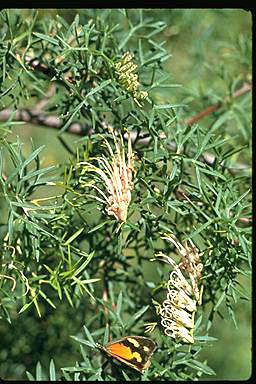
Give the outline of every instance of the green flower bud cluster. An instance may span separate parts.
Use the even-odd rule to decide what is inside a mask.
[[[140,84],[138,79],[138,75],[133,72],[137,69],[137,65],[133,63],[134,54],[126,52],[119,61],[115,64],[115,68],[118,78],[119,83],[127,92],[131,94],[134,100],[140,107],[142,106],[139,102],[146,98],[149,94],[145,91],[139,91],[138,89]]]

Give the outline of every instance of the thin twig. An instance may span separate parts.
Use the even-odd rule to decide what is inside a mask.
[[[38,124],[58,129],[62,126],[62,122],[58,116],[53,116],[45,115],[41,113],[42,107],[46,106],[49,99],[48,94],[45,98],[37,104],[37,106],[32,109],[21,109],[16,111],[13,117],[14,122],[18,120],[29,122],[33,124]],[[32,58],[28,56],[25,56],[25,60],[26,64],[48,76],[53,76],[56,70],[52,68],[41,62],[36,58]],[[216,111],[218,109],[223,105],[220,101],[204,109],[194,116],[190,117],[185,120],[185,124],[191,125],[201,119],[205,116]],[[75,122],[70,124],[68,128],[67,132],[77,135],[89,135],[93,132],[87,124],[83,124],[79,122]],[[252,90],[252,85],[248,82],[244,82],[241,88],[234,92],[232,96],[234,98],[240,97],[242,95]],[[11,117],[14,112],[8,108],[4,110],[0,111],[0,121],[7,121]],[[70,83],[74,83],[74,78],[70,76],[66,78]]]
[[[196,122],[198,121],[205,116],[216,111],[218,109],[224,104],[220,102],[218,102],[204,109],[194,116],[191,117],[185,120],[185,123],[189,125],[191,125]],[[244,82],[241,88],[240,88],[236,91],[233,93],[232,98],[236,98],[250,91],[251,91],[252,87],[250,83],[246,82]]]
[[[0,111],[0,121],[8,121],[9,118],[12,121],[24,121],[33,124],[37,124],[57,129],[59,130],[63,125],[62,121],[58,116],[50,115],[41,113],[42,109],[46,106],[55,88],[50,88],[45,98],[37,103],[35,107],[31,109],[25,108],[14,111],[8,108]],[[93,132],[92,126],[78,122],[71,123],[66,132],[81,136],[90,136]],[[184,122],[189,126],[198,121],[209,114],[214,112],[222,106],[222,103],[218,102],[204,109],[194,116],[187,118]],[[55,70],[40,62],[38,59],[25,56],[25,60],[26,64],[43,73],[48,76],[52,76]],[[236,98],[252,90],[252,85],[248,82],[244,82],[242,86],[238,90],[233,93],[232,97]],[[151,139],[149,136],[145,136],[145,132],[140,132],[138,141],[140,145],[147,145]],[[213,164],[215,160],[215,156],[209,153],[205,153],[201,156],[203,161],[209,164]],[[176,144],[174,141],[168,143],[169,150],[174,151],[176,150]],[[245,164],[236,164],[236,168],[243,169],[249,166]],[[132,141],[138,136],[136,132],[131,132],[131,137]],[[74,80],[72,77],[68,77],[68,81],[72,83]],[[160,137],[164,139],[166,137],[164,133],[160,133]],[[107,124],[103,120],[101,123],[103,127]]]
[[[63,125],[62,120],[57,116],[49,115],[41,113],[38,113],[37,107],[30,109],[29,108],[19,109],[15,111],[9,108],[0,111],[0,121],[8,121],[10,118],[10,121],[23,121],[28,122],[32,124],[47,126],[47,127],[54,128],[59,130]],[[91,135],[92,131],[93,131],[91,127],[87,124],[83,124],[79,122],[72,122],[68,128],[67,132],[70,133],[81,136]],[[41,108],[41,105],[45,105],[46,99],[42,99],[42,104],[38,106]]]

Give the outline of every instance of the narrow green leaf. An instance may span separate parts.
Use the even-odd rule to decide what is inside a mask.
[[[69,293],[68,290],[67,286],[64,286],[64,292],[71,306],[72,307],[73,307],[73,303]]]
[[[109,79],[105,81],[101,83],[101,84],[94,88],[85,96],[88,97],[98,92],[105,87],[111,83],[112,83],[112,79]]]
[[[32,303],[32,301],[30,302],[23,305],[23,306],[18,313],[19,314],[20,314],[25,311],[28,307],[30,307]]]
[[[94,347],[95,346],[95,342],[91,334],[85,325],[84,327],[83,327],[87,338],[91,343]]]
[[[173,109],[180,107],[184,107],[186,105],[180,104],[161,104],[159,105],[155,105],[154,108],[155,110],[168,109],[172,108]]]
[[[29,380],[31,381],[35,381],[35,379],[31,373],[27,371],[26,370],[26,374]]]
[[[244,192],[240,197],[227,207],[228,211],[231,211],[233,207],[234,207],[242,200],[251,192],[251,190],[247,190],[249,191]]]
[[[40,363],[38,360],[36,367],[36,380],[42,381],[43,380],[42,373],[42,368]]]
[[[89,263],[94,255],[94,252],[93,252],[89,254],[86,259],[79,268],[75,271],[74,276],[76,276],[84,270],[85,268]]]
[[[222,199],[222,185],[220,185],[217,197],[215,204],[215,211],[220,218],[221,216],[220,212],[219,210]]]
[[[226,295],[225,291],[223,291],[220,297],[215,305],[213,309],[214,309],[215,312],[220,305],[224,299]]]
[[[107,326],[106,325],[104,333],[103,342],[105,344],[107,344],[109,340],[109,327]]]
[[[56,309],[56,307],[50,298],[48,298],[46,294],[41,290],[39,289],[38,293],[55,309]]]
[[[122,303],[122,292],[121,290],[118,296],[117,304],[116,309],[117,314],[119,317],[121,313]]]
[[[50,380],[52,381],[56,381],[56,376],[55,365],[53,359],[51,359],[50,364],[50,370],[49,375],[50,373]]]
[[[104,221],[97,225],[89,231],[88,230],[88,234],[89,234],[96,231],[102,227],[106,225],[111,223],[113,221],[109,220],[105,220],[107,221]]]
[[[69,244],[75,239],[83,232],[84,228],[81,228],[75,232],[63,245],[63,246],[67,246]]]
[[[220,339],[210,336],[195,336],[194,338],[195,340],[207,342],[217,341]]]
[[[32,34],[39,38],[43,40],[45,40],[55,45],[59,45],[59,44],[58,40],[55,39],[47,35],[40,33],[36,32],[32,32]]]
[[[49,166],[49,167],[41,169],[31,172],[30,172],[26,175],[23,176],[21,181],[23,182],[30,179],[35,177],[38,176],[43,175],[51,171],[56,170],[56,166]]]
[[[90,347],[95,347],[96,345],[94,341],[93,343],[87,340],[85,340],[79,337],[75,336],[71,336],[73,335],[69,336],[76,341],[82,344],[86,345]]]
[[[85,103],[86,105],[87,103],[86,99],[84,100],[74,109],[72,114],[71,115],[68,119],[67,121],[59,131],[58,134],[60,135],[65,131],[67,130],[69,126],[72,122],[77,113],[78,113]]]
[[[198,361],[193,360],[191,361],[184,361],[184,365],[185,364],[190,367],[194,369],[198,370],[208,375],[216,375],[214,371],[209,367],[205,364]]]

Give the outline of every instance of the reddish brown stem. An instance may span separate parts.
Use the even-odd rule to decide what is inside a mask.
[[[198,121],[205,116],[216,111],[219,107],[220,109],[221,103],[216,103],[204,109],[198,113],[198,114],[187,119],[185,121],[186,124],[191,125],[196,122]]]
[[[186,124],[191,125],[196,122],[198,121],[205,116],[216,111],[218,109],[223,105],[221,102],[218,102],[204,109],[194,116],[191,117],[185,120]],[[244,94],[250,91],[251,91],[252,88],[250,83],[246,82],[242,85],[243,86],[233,93],[232,97],[235,98],[239,97]]]

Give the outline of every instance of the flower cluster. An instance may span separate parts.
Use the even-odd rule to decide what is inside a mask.
[[[182,257],[181,261],[178,265],[171,257],[167,256],[161,252],[154,256],[161,257],[163,261],[167,262],[172,266],[173,270],[170,275],[167,285],[168,292],[167,297],[161,305],[158,311],[161,317],[161,323],[164,328],[165,334],[176,339],[180,339],[187,343],[194,343],[193,335],[194,321],[194,316],[197,309],[197,304],[201,304],[201,297],[198,284],[202,274],[203,266],[200,262],[200,255],[190,238],[189,240],[191,247],[186,244],[185,247],[177,241],[176,237],[172,234],[165,234],[162,238],[172,242],[178,250],[179,253]],[[186,278],[182,272],[184,270]],[[190,283],[186,280],[190,278]]]
[[[122,87],[131,94],[135,102],[141,107],[140,101],[146,98],[149,94],[145,91],[138,91],[139,84],[138,75],[133,73],[137,67],[137,65],[133,63],[134,54],[126,52],[122,57],[115,65],[115,69],[117,73],[119,82]]]
[[[122,137],[120,138],[121,146],[117,141],[112,130],[112,132],[117,154],[114,154],[108,141],[104,138],[105,143],[112,158],[110,163],[104,156],[93,158],[90,160],[97,160],[99,167],[87,162],[79,163],[87,166],[84,168],[84,172],[90,171],[98,174],[106,186],[107,194],[106,194],[94,184],[84,184],[85,186],[89,186],[95,189],[103,196],[104,200],[97,197],[96,199],[107,204],[106,211],[108,215],[113,215],[118,221],[125,222],[127,218],[128,207],[131,200],[131,193],[133,189],[133,181],[132,181],[134,169],[134,155],[132,151],[131,140],[129,133],[128,136],[128,144],[127,163],[126,161],[124,145]]]

